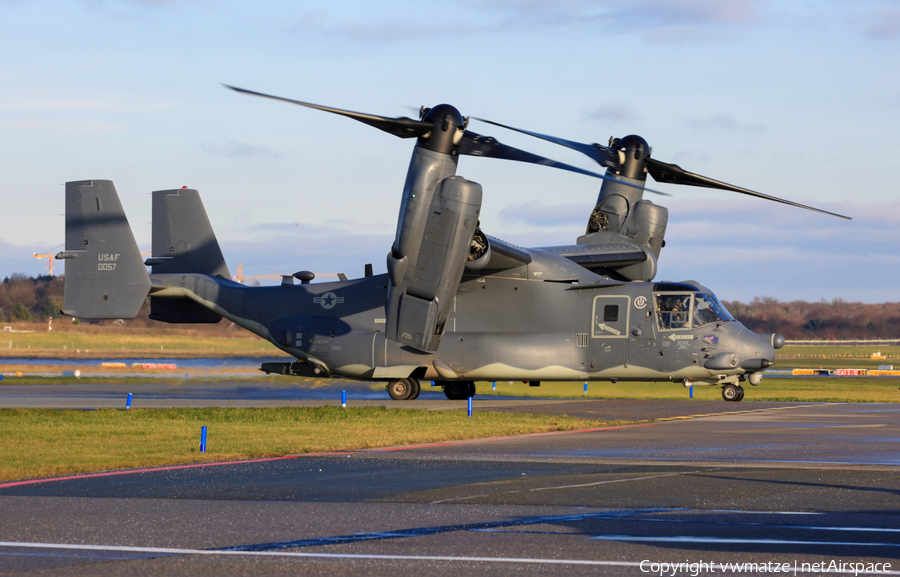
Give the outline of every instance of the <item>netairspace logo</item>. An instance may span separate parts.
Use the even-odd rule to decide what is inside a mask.
[[[690,576],[695,577],[705,573],[744,574],[771,573],[791,574],[795,575],[809,572],[861,575],[874,575],[891,573],[891,563],[874,562],[844,562],[840,560],[835,560],[815,562],[776,562],[772,561],[760,563],[756,562],[729,563],[697,562],[686,561],[677,563],[661,562],[653,562],[645,560],[640,563],[640,572],[666,577]]]

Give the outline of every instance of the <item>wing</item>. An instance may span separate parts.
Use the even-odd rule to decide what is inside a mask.
[[[564,257],[589,270],[598,274],[604,274],[610,269],[617,269],[646,261],[648,257],[647,253],[635,242],[625,238],[609,240],[601,244],[542,247],[541,250],[557,254]]]

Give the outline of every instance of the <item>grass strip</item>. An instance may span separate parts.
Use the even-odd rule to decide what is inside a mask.
[[[246,357],[279,356],[284,354],[268,342],[247,333],[247,338],[234,338],[162,334],[158,335],[132,334],[122,329],[116,332],[100,334],[65,332],[0,333],[0,357],[40,356],[46,357],[70,356],[75,357],[88,354],[120,357],[127,356],[192,356],[227,357],[231,356]]]
[[[232,409],[226,408],[101,410],[87,411],[31,409],[0,409],[0,480],[8,480],[162,465],[269,457],[315,452],[348,450],[542,432],[571,430],[601,426],[605,423],[564,416],[477,412],[470,418],[463,412],[390,409],[382,408],[286,407],[262,409]],[[198,452],[201,426],[208,426],[208,447],[205,453]]]
[[[766,376],[758,387],[743,383],[745,394],[744,401],[801,402],[866,402],[895,403],[900,402],[900,378],[839,377],[805,378],[799,377],[781,378]],[[503,395],[556,398],[620,399],[657,399],[688,400],[691,392],[679,383],[607,382],[589,382],[587,395],[584,391],[584,382],[542,382],[540,387],[531,387],[518,381],[513,382],[497,381],[495,394],[491,383],[477,382],[477,394],[481,396]],[[693,386],[693,399],[722,401],[720,386]]]

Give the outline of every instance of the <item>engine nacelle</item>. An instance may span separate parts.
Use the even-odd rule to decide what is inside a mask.
[[[650,201],[643,199],[633,204],[631,217],[626,222],[624,233],[639,243],[649,248],[658,259],[667,226],[668,210],[664,207],[654,204]]]
[[[428,352],[437,350],[465,267],[478,222],[482,199],[482,189],[480,185],[458,176],[449,176],[438,181],[429,205],[410,201],[398,227],[399,241],[386,259],[391,283],[388,296],[385,336],[389,339]],[[423,227],[406,226],[410,222],[421,222]]]

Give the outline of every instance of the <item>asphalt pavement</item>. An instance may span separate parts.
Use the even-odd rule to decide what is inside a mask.
[[[669,419],[641,425],[332,454],[103,473],[72,478],[0,484],[0,572],[72,575],[137,575],[408,574],[412,573],[502,575],[588,574],[641,575],[663,572],[660,563],[700,563],[701,574],[728,574],[791,569],[799,574],[823,574],[829,563],[852,572],[861,563],[875,574],[900,574],[900,406],[885,404],[774,404],[674,401],[477,400],[479,405],[504,404],[496,410],[530,410],[583,415],[628,415],[624,420]],[[723,568],[724,563],[756,563],[756,567]]]

